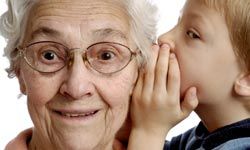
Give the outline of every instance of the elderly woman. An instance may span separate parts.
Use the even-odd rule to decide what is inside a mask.
[[[118,149],[113,145],[116,134],[123,124],[127,116],[128,112],[130,97],[138,74],[138,69],[147,55],[151,44],[155,36],[155,23],[154,16],[155,8],[145,0],[76,0],[72,1],[66,0],[8,0],[8,11],[1,16],[1,23],[0,25],[1,33],[7,40],[7,45],[5,49],[5,55],[10,59],[10,67],[8,71],[10,77],[16,76],[18,78],[21,92],[27,96],[27,101],[29,113],[34,125],[33,131],[26,131],[22,133],[15,139],[9,143],[6,149],[55,150],[85,150],[98,149],[105,150]],[[25,144],[19,141],[26,141]]]

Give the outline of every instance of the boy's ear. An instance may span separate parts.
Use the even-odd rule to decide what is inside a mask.
[[[241,96],[250,96],[250,74],[246,74],[239,76],[235,82],[234,87],[234,89],[236,93],[237,94]]]

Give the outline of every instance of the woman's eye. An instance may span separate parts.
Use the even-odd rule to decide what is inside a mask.
[[[39,61],[43,62],[44,63],[58,63],[64,61],[65,57],[65,56],[66,55],[61,52],[53,50],[43,50],[45,51],[41,52]]]
[[[187,31],[187,33],[186,33],[190,38],[195,39],[200,39],[200,36],[196,33],[193,31],[189,31],[191,30]]]
[[[99,52],[98,59],[103,60],[109,60],[113,58],[114,56],[115,58],[115,54],[113,52],[109,51],[104,51],[100,53]]]
[[[44,59],[48,60],[52,60],[55,59],[56,55],[53,51],[45,51],[47,52],[43,52],[43,54],[42,54]]]

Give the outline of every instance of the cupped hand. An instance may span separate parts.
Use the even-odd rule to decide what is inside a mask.
[[[196,87],[190,87],[186,92],[183,100],[180,100],[180,88],[181,82],[179,65],[176,57],[174,53],[170,52],[170,48],[167,44],[163,44],[160,48],[158,45],[153,45],[152,54],[144,70],[139,73],[139,77],[136,84],[132,98],[131,108],[132,130],[142,131],[149,135],[156,136],[160,136],[165,137],[169,130],[178,123],[184,119],[195,109],[198,104],[198,100],[196,94]]]

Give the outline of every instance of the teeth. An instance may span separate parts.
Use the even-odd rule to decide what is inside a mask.
[[[61,113],[61,115],[68,117],[82,117],[92,115],[96,113],[97,112],[92,112],[88,113],[79,114],[65,113]]]

